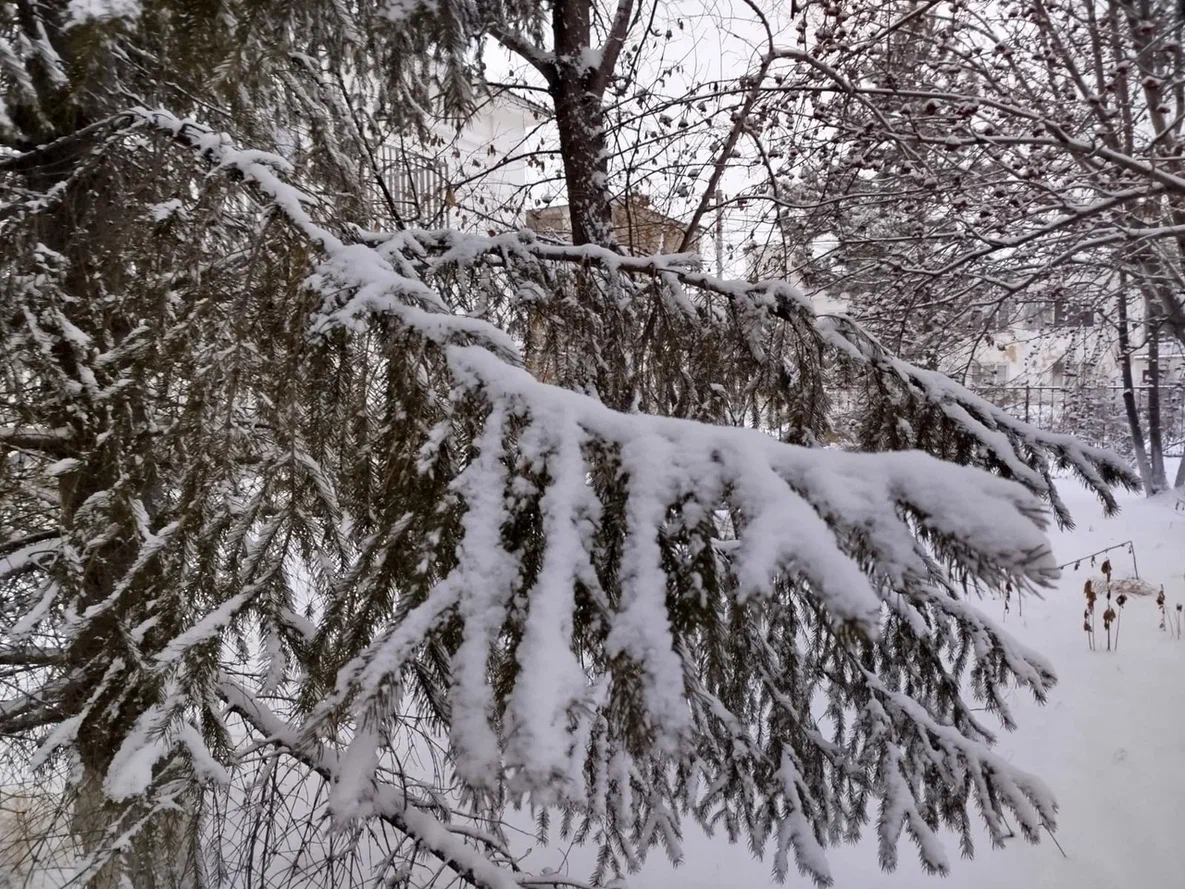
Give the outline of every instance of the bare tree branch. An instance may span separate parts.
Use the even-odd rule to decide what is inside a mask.
[[[602,96],[612,76],[629,30],[633,13],[634,0],[619,0],[619,5],[604,46],[601,52],[601,59],[590,80],[589,89],[596,96]]]
[[[495,26],[490,29],[490,34],[505,48],[518,56],[537,70],[549,84],[553,84],[557,77],[556,67],[552,55],[539,48],[524,37],[513,32],[506,28]]]

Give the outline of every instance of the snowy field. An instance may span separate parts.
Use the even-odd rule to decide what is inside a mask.
[[[1149,889],[1185,888],[1185,638],[1178,641],[1158,629],[1159,613],[1154,600],[1132,598],[1123,612],[1118,652],[1107,653],[1099,603],[1097,610],[1098,651],[1090,652],[1083,628],[1083,583],[1090,573],[1088,560],[1076,573],[1072,565],[1044,600],[1026,599],[1020,616],[1014,602],[1005,624],[1018,638],[1052,660],[1060,680],[1045,706],[1036,705],[1028,694],[1016,694],[1014,711],[1020,727],[1013,733],[1002,732],[996,749],[1010,760],[1045,779],[1060,803],[1058,840],[1067,857],[1048,839],[1033,847],[1019,837],[994,851],[983,836],[973,861],[960,860],[954,835],[945,835],[953,869],[949,878],[926,877],[911,850],[902,845],[899,870],[889,875],[877,869],[875,840],[829,852],[837,889]],[[1059,564],[1133,538],[1141,577],[1165,588],[1170,613],[1177,602],[1185,603],[1185,504],[1170,494],[1150,501],[1139,495],[1122,495],[1123,512],[1107,520],[1091,494],[1069,479],[1058,485],[1078,524],[1073,531],[1051,534]],[[729,846],[724,838],[708,839],[687,832],[684,864],[674,871],[656,851],[642,872],[629,878],[630,889],[707,889],[774,886],[768,861],[755,861],[743,846]],[[1124,549],[1111,554],[1116,579],[1132,575],[1132,560]],[[998,618],[1003,616],[1003,601],[985,600],[979,604]],[[794,874],[786,885],[807,887],[810,882]],[[584,876],[574,864],[572,876]]]

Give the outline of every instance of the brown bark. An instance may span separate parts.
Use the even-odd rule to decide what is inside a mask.
[[[546,80],[556,117],[566,187],[572,240],[575,245],[593,244],[617,250],[608,183],[608,149],[603,100],[630,28],[634,23],[634,0],[620,0],[602,48],[593,48],[592,0],[556,0],[552,9],[552,52],[547,52],[507,27],[493,26],[490,33],[509,50],[535,68]]]
[[[602,94],[594,85],[603,66],[589,64],[595,59],[589,54],[591,37],[591,3],[587,0],[560,0],[555,5],[552,18],[554,57],[549,86],[555,109],[568,196],[573,244],[594,244],[607,247],[616,246],[607,182],[608,166]]]
[[[579,79],[563,79],[552,88],[568,195],[572,237],[574,245],[593,244],[612,248],[616,243],[611,218],[611,210],[607,189],[607,165],[605,159],[605,143],[601,117],[600,101],[587,95]]]
[[[135,681],[128,668],[96,699],[92,699],[113,660],[122,656],[128,665],[135,660],[124,655],[125,637],[120,616],[137,595],[134,587],[114,606],[96,618],[66,646],[64,667],[69,681],[58,705],[63,714],[75,715],[89,706],[91,714],[78,729],[77,743],[82,769],[72,802],[73,834],[88,855],[110,842],[107,830],[121,809],[105,797],[102,785],[113,757],[143,711],[157,699],[153,685]],[[75,179],[55,210],[43,216],[36,235],[39,241],[70,260],[61,287],[79,301],[62,307],[73,324],[99,341],[105,333],[118,343],[131,325],[118,316],[103,318],[103,331],[96,326],[94,314],[84,308],[100,297],[99,281],[120,281],[118,271],[95,259],[120,255],[112,239],[119,229],[110,222],[121,214],[118,186],[102,162],[94,172]],[[71,430],[69,444],[81,465],[58,478],[59,516],[64,535],[87,535],[75,522],[79,509],[92,495],[127,483],[128,461],[120,457],[130,432],[104,411],[64,411],[49,424]],[[76,587],[70,590],[79,613],[110,598],[134,562],[139,546],[131,514],[118,516],[124,532],[89,550]],[[88,145],[80,141],[51,166],[38,168],[25,177],[36,192],[69,179],[89,157]],[[162,885],[149,870],[130,863],[126,869],[113,860],[87,881],[88,889],[109,889],[121,885],[121,875],[128,876],[134,889],[159,889]],[[59,373],[83,386],[78,357],[70,345],[61,340],[51,348]],[[124,857],[129,862],[162,857],[144,846],[156,830],[168,830],[167,821],[178,816],[161,815],[159,826],[152,826],[132,841]],[[150,460],[143,460],[137,485],[141,501],[151,510],[154,483]],[[131,404],[133,416],[143,416],[140,405]]]

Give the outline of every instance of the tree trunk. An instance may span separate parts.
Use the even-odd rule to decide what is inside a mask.
[[[580,84],[561,82],[553,92],[555,103],[568,195],[573,244],[592,244],[613,248],[616,244],[606,183],[604,132],[600,122],[600,102],[587,96]]]
[[[1150,297],[1145,304],[1145,333],[1147,340],[1149,385],[1148,414],[1151,481],[1147,493],[1151,495],[1165,490],[1168,486],[1164,462],[1160,406],[1159,325],[1157,318],[1157,305]]]
[[[1131,351],[1127,303],[1126,276],[1121,271],[1119,294],[1117,302],[1119,360],[1123,385],[1123,400],[1135,459],[1140,476],[1146,490],[1150,490],[1152,486],[1151,468],[1148,460],[1138,408],[1134,393],[1134,384],[1131,360]]]
[[[69,322],[99,342],[118,346],[135,325],[115,310],[101,317],[91,310],[105,288],[126,280],[117,249],[118,227],[109,224],[127,211],[123,188],[107,164],[94,155],[84,130],[111,112],[106,85],[92,80],[83,90],[69,91],[46,74],[35,81],[38,101],[12,108],[11,117],[24,131],[14,148],[24,151],[51,144],[28,165],[11,167],[33,194],[47,194],[57,187],[69,189],[50,211],[41,216],[35,239],[68,260],[59,286],[71,298],[61,307]],[[76,692],[62,703],[71,716],[89,704],[92,714],[76,728],[80,766],[71,788],[71,835],[88,855],[111,845],[109,830],[122,808],[108,799],[102,786],[112,759],[139,716],[158,698],[152,682],[137,681],[130,667],[100,696],[90,699],[114,660],[135,661],[126,650],[126,627],[122,625],[119,604],[98,617],[64,648],[65,663]],[[150,460],[139,461],[139,477],[131,478],[119,451],[130,443],[110,409],[98,410],[82,399],[76,404],[63,403],[51,426],[72,430],[71,446],[81,465],[56,480],[63,537],[87,534],[78,524],[79,508],[96,493],[122,486],[153,515],[158,482]],[[173,864],[180,859],[198,861],[197,837],[174,827],[192,821],[192,812],[159,813],[86,883],[90,889],[108,889],[129,884],[134,889],[169,889],[190,884],[157,875],[179,870]],[[90,548],[71,603],[78,612],[109,599],[136,559],[138,538],[132,518],[111,513],[124,527]],[[40,12],[48,40],[69,69],[86,50],[84,30],[64,27],[66,3],[41,3]],[[49,350],[63,378],[84,391],[84,369],[71,345],[61,338]],[[131,395],[125,409],[140,430],[148,425],[142,406]],[[36,36],[38,23],[23,3],[22,28]],[[163,632],[178,633],[181,627],[171,624]],[[90,171],[78,176],[85,163]],[[135,597],[134,587],[124,598]]]
[[[82,775],[74,790],[75,795],[71,809],[70,832],[87,855],[91,854],[102,845],[112,821],[113,813],[102,787],[103,776],[91,768],[84,766]],[[116,861],[109,861],[99,872],[88,880],[86,889],[118,889],[121,881],[120,869]]]
[[[573,243],[577,245],[594,244],[611,248],[617,247],[607,186],[608,154],[601,95],[592,86],[594,71],[588,50],[591,37],[591,4],[586,0],[558,0],[552,19],[555,57],[553,73],[549,86],[555,109],[567,190]]]
[[[158,699],[158,690],[126,667],[118,680],[90,704],[94,714],[77,728],[80,772],[73,799],[73,834],[87,855],[99,851],[112,841],[107,831],[122,809],[107,799],[102,785],[117,750],[142,713]],[[37,236],[41,242],[70,261],[61,285],[80,308],[100,297],[100,280],[119,280],[114,270],[93,258],[119,255],[111,244],[112,228],[106,223],[123,211],[118,183],[101,163],[91,174],[75,181],[55,212],[45,214]],[[56,426],[74,430],[73,442],[81,466],[59,476],[57,487],[61,525],[66,535],[86,535],[76,520],[80,509],[94,494],[123,484],[136,491],[151,520],[156,510],[158,486],[150,460],[141,461],[141,476],[129,479],[119,451],[130,443],[105,413],[87,410],[85,422],[79,422],[79,411],[68,406],[56,420]],[[197,859],[197,847],[185,848],[185,833],[163,845],[158,842],[161,833],[176,832],[172,822],[187,819],[188,813],[158,813],[146,827],[125,845],[122,858],[114,858],[87,882],[88,889],[111,889],[126,885],[136,889],[175,889],[183,884],[157,877],[180,856]],[[67,668],[78,684],[78,696],[66,702],[70,713],[80,712],[116,658],[132,662],[125,646],[120,603],[92,620],[87,630],[64,647]],[[75,607],[80,611],[109,599],[137,557],[136,532],[129,515],[120,531],[93,548],[79,579]],[[55,155],[55,163],[26,175],[34,194],[66,181],[89,156],[88,144],[83,141]],[[68,311],[69,321],[97,340],[120,344],[133,325],[113,311],[99,328],[90,316]],[[50,350],[63,376],[82,388],[83,371],[72,348],[59,340]],[[141,405],[133,401],[126,406],[140,429],[148,425]],[[175,616],[164,613],[165,633],[181,632]],[[134,585],[122,598],[130,603],[137,594]]]

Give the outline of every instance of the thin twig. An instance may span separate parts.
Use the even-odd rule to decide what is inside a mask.
[[[1096,552],[1079,557],[1057,566],[1058,570],[1063,569],[1072,565],[1077,565],[1084,561],[1120,548],[1127,547],[1133,559],[1133,568],[1136,579],[1140,579],[1133,540],[1127,540],[1102,549]]]
[[[1051,839],[1057,847],[1063,856],[1064,859],[1065,857],[1068,861],[1068,856],[1065,852],[1056,838],[1053,832],[1046,826],[1047,833],[1048,833]]]

